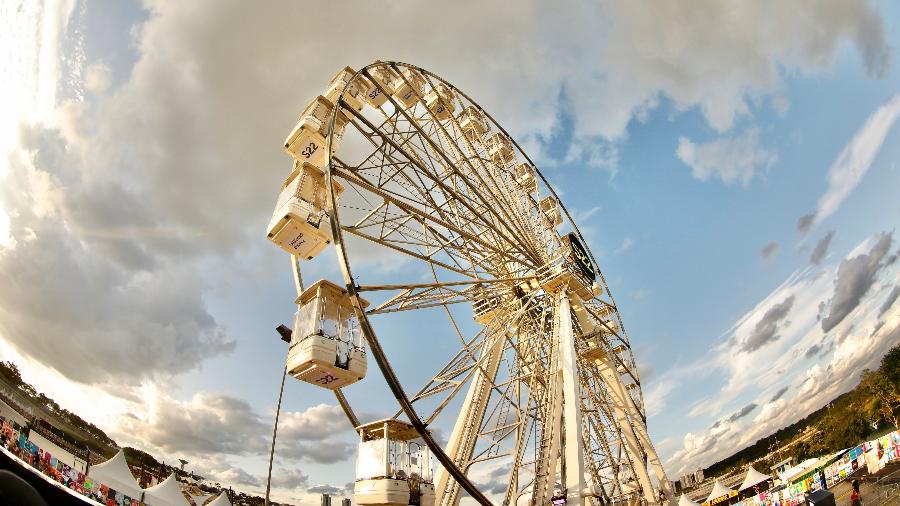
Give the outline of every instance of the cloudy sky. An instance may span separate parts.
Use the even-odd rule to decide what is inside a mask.
[[[262,490],[267,447],[285,350],[270,329],[291,318],[293,291],[287,259],[262,236],[279,184],[291,164],[278,147],[302,107],[344,65],[359,67],[377,58],[412,62],[440,74],[476,99],[527,148],[578,220],[615,293],[642,371],[650,431],[671,477],[710,463],[811,411],[854,385],[862,368],[875,366],[886,349],[900,341],[900,166],[900,29],[900,7],[888,1],[606,2],[457,2],[426,7],[404,2],[337,3],[204,1],[5,1],[0,4],[0,151],[0,357],[18,362],[26,379],[125,444],[141,446],[170,461],[184,456],[195,470],[248,491]],[[276,498],[303,503],[325,490],[341,491],[353,478],[354,435],[330,394],[289,380],[275,478]],[[372,375],[348,394],[369,414],[395,410],[380,377]],[[359,268],[371,278],[391,279],[393,266],[374,260]],[[424,342],[415,327],[395,327],[395,342]],[[400,370],[418,371],[423,361],[395,351]],[[320,263],[306,276],[339,279],[335,267]],[[443,345],[423,344],[426,356]]]

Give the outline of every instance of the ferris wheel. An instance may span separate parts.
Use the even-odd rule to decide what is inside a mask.
[[[283,145],[294,161],[268,228],[268,238],[291,255],[298,296],[286,370],[293,378],[333,391],[360,438],[356,467],[355,501],[360,505],[457,505],[466,495],[479,504],[655,504],[672,501],[671,487],[647,433],[645,408],[634,357],[613,297],[581,233],[555,191],[512,137],[468,95],[427,70],[406,63],[377,61],[356,72],[346,67],[333,78],[323,95],[312,100]],[[394,329],[397,317],[428,323],[418,338],[448,353],[440,363],[419,359],[415,369],[430,371],[416,384],[405,378],[381,329]],[[352,403],[352,384],[366,377],[370,355],[399,403],[397,414],[382,420],[359,420]],[[334,246],[344,283],[320,280],[304,288],[299,265]],[[358,283],[358,279],[386,279],[367,273],[370,257],[389,258],[399,274],[388,282]]]

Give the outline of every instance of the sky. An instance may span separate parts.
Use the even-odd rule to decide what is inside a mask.
[[[479,102],[523,145],[573,214],[611,286],[639,364],[652,437],[671,479],[705,466],[806,415],[855,385],[862,369],[877,367],[883,352],[900,342],[900,166],[900,29],[900,7],[887,1],[587,2],[458,2],[447,4],[195,1],[5,1],[0,4],[0,111],[0,358],[18,363],[26,380],[125,444],[141,447],[170,462],[185,457],[188,468],[252,493],[263,490],[268,444],[286,350],[271,328],[292,318],[294,293],[287,257],[263,238],[278,188],[291,163],[279,147],[303,106],[344,66],[358,68],[376,59],[409,61],[444,77]],[[354,434],[330,393],[288,379],[273,482],[275,498],[306,505],[324,490],[342,494],[353,478]],[[423,378],[438,368],[450,345],[413,322],[396,322],[380,335],[402,378]],[[398,409],[377,372],[347,391],[352,403],[371,417]],[[353,271],[384,282],[400,275],[397,266],[374,256],[360,259]],[[333,258],[304,266],[305,277],[340,280]]]

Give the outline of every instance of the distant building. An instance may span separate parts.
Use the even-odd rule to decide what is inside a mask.
[[[680,479],[681,485],[684,488],[688,488],[693,487],[701,483],[704,479],[704,474],[703,469],[699,469],[694,472],[683,475]]]
[[[782,474],[789,469],[793,467],[794,463],[793,457],[791,457],[773,465],[770,469],[777,475],[781,475]]]
[[[331,498],[329,494],[322,494],[321,499],[321,506],[330,506],[332,505],[331,500]]]

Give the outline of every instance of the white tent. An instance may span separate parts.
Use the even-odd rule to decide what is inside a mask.
[[[206,494],[202,494],[196,495],[189,492],[190,497],[196,506],[203,506],[208,499],[213,496]]]
[[[712,500],[733,492],[733,490],[723,485],[717,479],[714,484],[713,488],[706,502],[711,502]]]
[[[748,489],[758,484],[766,481],[772,478],[771,476],[763,474],[757,471],[750,465],[748,468],[747,474],[744,480],[739,489],[741,491]]]
[[[215,499],[205,506],[232,506],[225,492],[223,490]]]
[[[140,498],[142,490],[134,478],[127,465],[124,453],[121,449],[115,456],[105,462],[96,465],[89,468],[88,475],[93,482],[103,484],[133,498]]]
[[[173,472],[167,479],[152,487],[145,489],[144,502],[152,506],[189,506],[189,504],[183,495]]]
[[[685,494],[682,494],[681,498],[679,499],[678,506],[699,506],[699,503],[697,503],[688,498]]]

